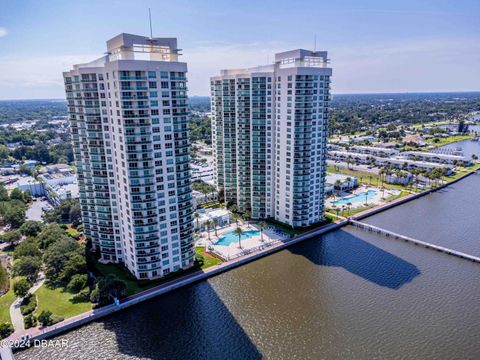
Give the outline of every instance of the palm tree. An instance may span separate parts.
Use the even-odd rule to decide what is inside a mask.
[[[214,218],[213,221],[213,225],[215,233],[215,237],[216,235],[218,238],[217,231],[217,227],[219,222],[217,218]]]
[[[197,226],[196,228],[197,232],[200,231],[199,222],[199,218],[201,217],[200,213],[196,212],[195,211],[194,216],[196,220],[196,224]]]
[[[209,193],[210,192],[208,188],[204,187],[203,186],[200,190],[204,195],[205,199],[205,203],[209,202],[208,201],[208,197],[207,196]]]
[[[264,241],[263,236],[263,232],[267,226],[267,223],[263,222],[262,221],[259,225],[260,232],[261,236],[261,240],[262,242]]]
[[[240,250],[242,248],[241,243],[241,237],[244,232],[240,227],[238,227],[233,231],[237,236],[238,234],[239,242],[239,246]]]
[[[365,192],[365,201],[366,199],[365,205],[368,206],[368,192],[369,191]]]
[[[251,213],[248,211],[246,211],[242,216],[242,220],[246,222],[248,227],[250,227],[248,220],[251,218]]]
[[[234,204],[230,206],[229,205],[228,210],[233,213],[234,213],[238,212],[238,208],[237,205]]]
[[[206,220],[204,224],[205,224],[208,235],[208,240],[210,240],[210,229],[213,223],[211,220]]]
[[[232,213],[232,217],[235,221],[237,226],[238,226],[238,223],[241,217],[240,215],[236,213]]]
[[[351,208],[352,204],[353,203],[349,202],[347,204],[349,216],[351,215]]]
[[[342,204],[342,216],[344,216],[345,207],[346,206]]]
[[[341,190],[342,182],[340,180],[336,180],[334,184],[334,190]]]

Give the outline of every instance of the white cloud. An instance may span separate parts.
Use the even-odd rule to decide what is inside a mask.
[[[62,72],[71,68],[73,64],[83,63],[99,58],[98,54],[80,54],[78,55],[70,55],[35,57],[29,57],[28,55],[21,57],[0,57],[0,67],[2,71],[0,74],[0,99],[35,98],[62,98],[65,96],[63,86]]]
[[[334,93],[432,91],[446,91],[479,90],[480,78],[480,48],[476,39],[454,38],[419,38],[381,44],[369,44],[359,43],[348,46],[327,48],[333,69],[333,79],[332,88]],[[294,44],[282,42],[252,43],[199,42],[184,49],[181,59],[189,64],[189,95],[209,95],[209,77],[218,74],[221,69],[250,67],[273,62],[275,53],[304,46],[309,44]],[[0,57],[0,98],[64,98],[62,72],[70,68],[74,64],[86,62],[98,58],[102,54],[81,54],[38,57]]]
[[[7,31],[6,28],[2,27],[0,27],[0,38],[5,36],[7,35]]]

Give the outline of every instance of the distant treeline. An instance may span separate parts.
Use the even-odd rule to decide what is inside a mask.
[[[63,116],[67,115],[67,106],[66,101],[62,100],[12,100],[10,101],[0,101],[0,123],[16,123],[33,120],[49,120],[53,117],[58,116]]]
[[[466,92],[464,93],[414,93],[392,94],[343,94],[333,95],[331,106],[331,114],[329,128],[331,133],[352,133],[362,130],[370,129],[375,125],[381,125],[393,123],[402,124],[407,124],[447,120],[475,111],[480,111],[480,92]],[[54,116],[67,115],[66,101],[56,100],[30,100],[28,101],[0,101],[0,123],[22,121],[36,119],[46,120]],[[192,141],[201,140],[210,141],[211,128],[210,121],[206,116],[190,115],[190,121]],[[188,99],[189,110],[201,112],[210,112],[210,97],[195,96]]]

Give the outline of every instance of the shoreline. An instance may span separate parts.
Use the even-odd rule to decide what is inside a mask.
[[[360,220],[435,192],[456,183],[473,174],[477,173],[478,169],[471,171],[456,179],[432,189],[400,198],[388,203],[361,212],[342,220],[337,221],[295,236],[291,238],[255,252],[208,268],[165,283],[120,300],[119,304],[111,304],[64,320],[54,325],[42,328],[35,328],[16,333],[0,341],[0,348],[10,347],[15,351],[28,347],[21,345],[21,338],[26,335],[30,336],[29,341],[42,340],[59,335],[114,313],[182,287],[210,278],[285,249],[290,246],[298,243],[339,229],[350,223],[349,219]]]

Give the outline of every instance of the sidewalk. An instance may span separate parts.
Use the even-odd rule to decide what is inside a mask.
[[[17,298],[10,307],[10,316],[15,332],[11,335],[15,335],[18,332],[25,332],[24,323],[24,319],[20,309],[22,300],[21,298]],[[28,294],[32,294],[42,286],[45,281],[45,277],[43,273],[39,273],[38,277],[33,286],[29,289]]]

